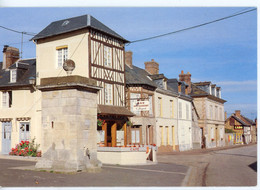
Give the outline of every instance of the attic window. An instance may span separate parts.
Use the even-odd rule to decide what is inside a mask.
[[[10,69],[10,81],[11,83],[15,83],[17,78],[17,70],[16,69],[12,69],[11,71]]]
[[[68,25],[70,21],[68,20],[67,20],[63,22],[62,26],[64,26]]]

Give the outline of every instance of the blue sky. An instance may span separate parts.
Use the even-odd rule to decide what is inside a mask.
[[[238,109],[241,110],[242,114],[252,119],[256,118],[257,112],[257,21],[257,10],[249,13],[198,28],[152,40],[135,43],[126,46],[126,50],[133,50],[133,64],[144,69],[144,62],[153,59],[160,64],[160,73],[164,73],[167,78],[177,78],[181,71],[192,73],[192,82],[205,81],[211,81],[222,88],[222,98],[226,100],[225,109],[229,115]],[[180,8],[156,8],[143,8],[139,7],[135,8],[86,8],[0,8],[1,17],[0,21],[0,25],[20,31],[35,33],[39,32],[50,23],[57,20],[68,18],[85,14],[90,14],[128,40],[132,41],[160,34],[171,32],[207,22],[231,15],[240,11],[247,10],[248,7],[224,7],[190,8],[186,7]],[[2,49],[5,44],[21,49],[21,34],[14,33],[0,28],[0,48]],[[24,35],[23,52],[23,58],[30,58],[35,57],[35,47],[34,43],[28,40],[33,37]],[[0,61],[2,61],[2,54],[0,54]]]

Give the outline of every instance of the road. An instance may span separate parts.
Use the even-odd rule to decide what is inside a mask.
[[[19,160],[13,160],[14,157],[6,157],[0,156],[0,186],[5,187],[138,187],[169,187],[190,186],[188,187],[201,186],[255,186],[257,181],[257,169],[256,165],[257,159],[257,145],[252,145],[248,146],[240,146],[228,148],[217,149],[197,150],[181,152],[157,154],[158,164],[154,165],[136,166],[103,165],[101,171],[94,173],[81,172],[74,174],[57,173],[42,171],[34,171],[32,166],[35,164],[35,161],[29,161],[22,157],[14,158]]]
[[[32,171],[35,162],[22,160],[0,159],[0,186],[5,187],[119,187],[157,187],[166,186],[170,187],[177,186],[181,186],[189,169],[187,166],[183,166],[171,163],[159,163],[155,165],[135,166],[104,165],[102,167],[101,171],[93,173],[81,172],[73,174],[58,173],[42,171]]]
[[[189,151],[184,153],[173,155],[175,154],[163,154],[156,156],[160,162],[177,164],[184,165],[188,166],[192,168],[191,174],[188,181],[187,186],[255,186],[257,183],[257,146],[255,143],[254,145],[233,147],[229,149],[221,150],[209,150]]]

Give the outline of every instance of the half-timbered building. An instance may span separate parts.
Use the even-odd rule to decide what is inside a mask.
[[[124,58],[125,54],[124,45],[128,41],[90,15],[85,15],[53,22],[32,39],[36,43],[37,65],[37,81],[40,83],[41,78],[51,77],[66,76],[66,72],[62,68],[64,61],[68,59],[75,61],[75,68],[72,74],[86,77],[97,81],[97,85],[102,89],[97,94],[98,111],[97,115],[98,119],[98,134],[97,141],[100,146],[111,146],[113,147],[125,145],[124,138],[126,135],[126,123],[129,117],[135,115],[125,108],[125,71]]]

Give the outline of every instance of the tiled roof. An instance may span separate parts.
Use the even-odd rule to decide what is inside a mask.
[[[155,83],[147,77],[150,74],[144,70],[138,67],[134,66],[131,68],[127,65],[125,63],[125,70],[126,84],[130,85],[130,84],[147,85],[148,85],[155,88],[157,87]]]
[[[82,15],[84,16],[80,16],[61,20],[53,22],[50,24],[39,33],[30,40],[38,40],[44,38],[53,36],[82,29],[87,28],[92,28],[100,31],[110,35],[114,37],[124,41],[124,42],[128,42],[128,41],[111,29],[106,26],[102,23],[90,15]]]
[[[255,125],[255,122],[252,120],[242,115],[240,115],[246,122],[247,123],[250,125]]]
[[[192,83],[197,86],[204,85],[208,85],[212,83],[209,81],[204,81],[206,82],[202,82]]]
[[[0,89],[5,89],[7,90],[11,88],[14,88],[31,85],[29,83],[29,77],[35,77],[36,79],[36,59],[25,59],[23,60],[19,60],[16,65],[16,63],[12,64],[9,68],[9,69],[3,70],[1,68],[0,73]],[[15,69],[13,68],[17,68],[17,82],[11,83],[10,84],[10,68]]]
[[[126,108],[124,107],[115,106],[105,105],[98,105],[98,114],[108,115],[106,114],[113,115],[118,115],[127,116],[131,117],[135,115],[136,114],[134,114]]]
[[[249,125],[242,120],[236,116],[234,115],[231,116],[238,121],[240,123],[245,126]]]

